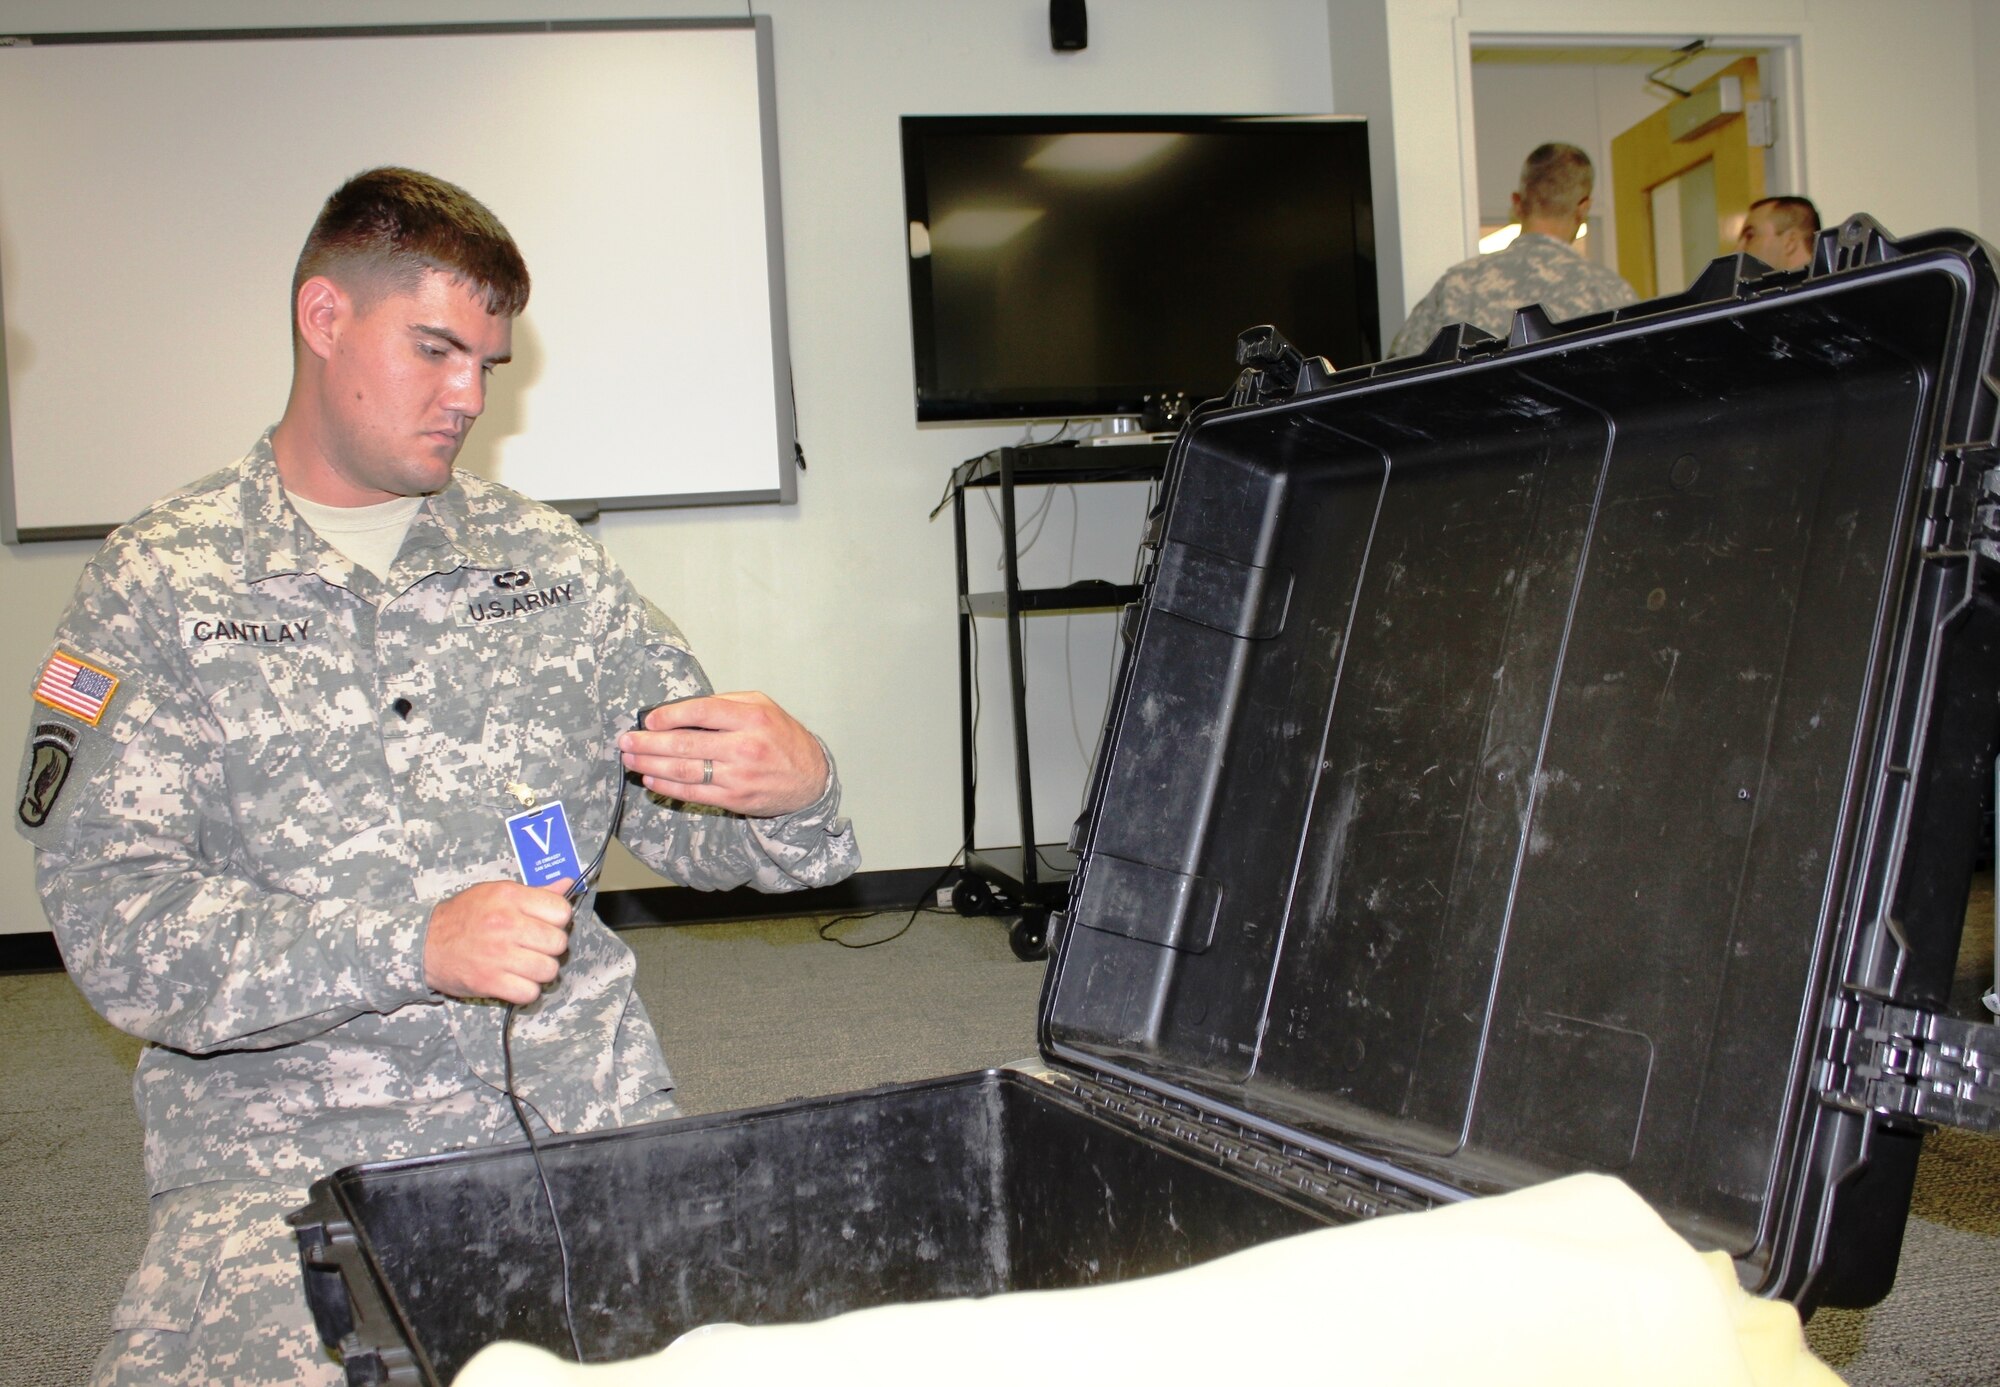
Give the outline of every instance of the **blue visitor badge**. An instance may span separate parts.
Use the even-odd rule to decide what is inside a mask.
[[[506,819],[506,823],[522,880],[529,886],[540,887],[564,878],[576,878],[581,868],[562,804],[558,801],[531,809]]]

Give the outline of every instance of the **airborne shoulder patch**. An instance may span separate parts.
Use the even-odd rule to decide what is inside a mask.
[[[19,782],[17,817],[21,830],[39,846],[45,846],[68,812],[58,815],[58,802],[66,787],[82,781],[109,758],[114,744],[106,729],[100,729],[123,683],[121,675],[57,646],[47,658],[33,687],[33,701],[40,707],[31,721]]]
[[[18,814],[22,824],[37,829],[46,823],[73,766],[79,739],[77,731],[63,723],[45,722],[35,726],[32,732]]]

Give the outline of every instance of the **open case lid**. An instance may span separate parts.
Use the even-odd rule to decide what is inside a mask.
[[[1507,344],[1450,329],[1425,356],[1326,376],[1307,361],[1292,397],[1200,414],[1180,437],[1076,845],[1081,861],[1043,1004],[1042,1050],[1054,1062],[1138,1084],[1327,1153],[1388,1162],[1428,1190],[1494,1192],[1584,1169],[1620,1175],[1698,1246],[1729,1250],[1753,1289],[1860,1303],[1826,1281],[1825,1227],[1890,1130],[1873,1103],[1837,1091],[1838,1030],[1857,1001],[1942,1005],[1966,905],[2000,683],[2000,577],[1978,549],[1983,474],[1994,465],[1999,318],[1990,253],[1958,232],[1893,242],[1859,218],[1822,239],[1810,270],[1771,274],[1743,256],[1718,261],[1690,293],[1551,328],[1536,309],[1521,312]],[[1885,1176],[1892,1273],[1916,1147],[1908,1138],[1903,1177]]]

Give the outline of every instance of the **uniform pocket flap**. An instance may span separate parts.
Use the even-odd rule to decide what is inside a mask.
[[[230,1221],[210,1201],[188,1197],[191,1191],[172,1191],[155,1197],[153,1227],[139,1268],[129,1277],[112,1321],[113,1330],[158,1330],[186,1333],[194,1326],[202,1301],[226,1253],[231,1233]]]

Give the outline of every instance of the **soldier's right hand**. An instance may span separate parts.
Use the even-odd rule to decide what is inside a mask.
[[[559,960],[567,949],[572,907],[562,896],[571,882],[566,879],[541,888],[508,881],[483,882],[439,903],[432,911],[425,949],[425,980],[430,987],[451,996],[469,999],[491,999],[524,1005],[534,1002],[559,973]]]

